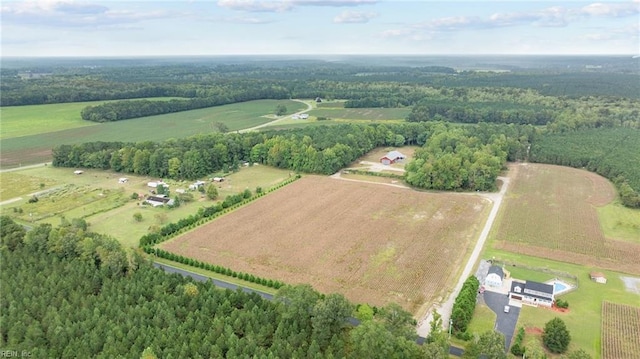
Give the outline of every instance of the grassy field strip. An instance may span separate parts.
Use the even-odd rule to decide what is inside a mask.
[[[275,295],[276,289],[264,286],[229,276],[223,275],[210,271],[184,264],[172,261],[162,258],[153,258],[154,262],[161,263],[173,267],[198,274],[224,282],[247,288],[253,289],[257,291],[263,292]]]
[[[4,140],[9,138],[20,137],[74,128],[98,125],[96,122],[84,121],[80,115],[82,110],[86,107],[92,105],[99,105],[110,101],[91,101],[89,102],[81,102],[37,105],[17,106],[5,106],[0,109],[2,120],[2,125],[0,128],[0,139]],[[176,99],[176,97],[162,97],[158,98],[146,98],[147,100],[158,101]]]

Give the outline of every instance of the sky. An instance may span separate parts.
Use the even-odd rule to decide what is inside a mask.
[[[14,1],[2,0],[0,7],[1,56],[107,56],[256,55],[376,54],[380,55],[497,54],[640,54],[640,0],[591,2],[587,1],[449,1],[305,0],[231,0],[191,1],[141,0],[137,1],[71,0],[40,0]]]

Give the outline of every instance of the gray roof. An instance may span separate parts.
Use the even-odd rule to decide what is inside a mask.
[[[499,266],[491,266],[488,271],[488,274],[490,274],[494,273],[498,275],[502,278],[504,278],[504,273],[503,269]]]
[[[550,284],[541,283],[532,281],[526,281],[526,289],[528,289],[544,293],[553,294],[554,292],[554,286]]]
[[[525,287],[525,283],[516,281],[517,280],[513,280],[511,286],[511,292],[514,293],[521,295],[523,294]],[[520,286],[521,290],[519,293],[514,290],[516,286]]]
[[[406,156],[398,151],[396,151],[395,150],[387,153],[385,156],[386,157],[392,160],[394,160],[400,158],[406,158]]]

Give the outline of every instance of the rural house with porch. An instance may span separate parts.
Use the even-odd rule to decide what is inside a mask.
[[[522,301],[522,303],[534,306],[539,306],[552,307],[554,300],[554,285],[530,281],[520,282],[514,280],[511,286],[511,290],[509,293],[509,298],[512,299]]]

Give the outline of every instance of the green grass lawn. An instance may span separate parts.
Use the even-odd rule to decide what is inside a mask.
[[[472,333],[480,334],[484,332],[493,330],[497,316],[487,305],[483,304],[477,304],[473,314],[473,317],[468,327],[468,331]]]
[[[547,268],[567,272],[574,275],[578,278],[578,289],[559,296],[570,303],[570,311],[566,313],[560,313],[547,309],[524,306],[521,312],[517,326],[544,328],[545,323],[555,317],[559,317],[565,322],[572,337],[570,350],[583,348],[595,358],[599,358],[601,350],[601,304],[605,300],[617,303],[637,306],[640,301],[640,295],[626,291],[620,276],[627,275],[622,273],[549,260],[521,255],[490,249],[486,249],[483,257],[501,259],[536,267]],[[589,273],[594,270],[604,273],[608,279],[607,284],[595,283],[589,279]],[[528,275],[526,271],[509,269],[514,277]]]
[[[273,113],[278,104],[284,104],[290,113],[304,109],[306,106],[300,102],[287,100],[258,100],[241,103],[161,115],[98,124],[90,123],[90,126],[60,130],[49,130],[45,133],[36,134],[15,138],[2,139],[2,155],[1,167],[13,167],[35,163],[45,162],[51,160],[50,150],[57,145],[97,141],[115,141],[134,142],[147,140],[152,141],[159,141],[171,138],[180,138],[202,133],[210,133],[216,131],[213,124],[219,122],[224,123],[230,132],[263,124],[274,120],[267,115]]]
[[[4,205],[0,209],[2,214],[8,215],[22,223],[50,223],[57,226],[63,216],[67,219],[84,218],[90,225],[90,231],[108,234],[121,241],[124,247],[137,247],[139,239],[142,235],[149,233],[150,228],[161,226],[169,222],[174,222],[197,212],[199,208],[213,205],[215,201],[207,200],[200,192],[191,192],[194,196],[194,201],[173,209],[142,206],[141,201],[130,199],[133,193],[148,194],[147,183],[153,178],[99,170],[86,170],[80,175],[74,175],[73,169],[48,166],[42,166],[13,172],[3,173],[0,178],[3,199],[23,196],[22,200]],[[219,184],[219,200],[223,200],[226,196],[239,193],[248,188],[254,194],[258,186],[265,190],[280,183],[294,174],[289,171],[261,165],[241,167],[238,172],[226,174],[225,181]],[[38,203],[27,203],[28,198],[25,194],[41,191],[40,183],[44,184],[43,190],[52,190],[51,194],[40,196]],[[191,181],[166,180],[174,194],[176,189],[187,189]],[[133,216],[138,211],[142,216],[142,221],[136,221]],[[123,184],[118,182],[119,177],[127,177],[129,181]],[[22,213],[16,210],[21,209]]]
[[[616,201],[602,207],[597,208],[598,215],[602,229],[606,237],[616,239],[631,241],[636,243],[640,243],[640,210],[625,207]]]
[[[26,174],[12,172],[0,173],[0,201],[2,201],[18,197],[48,189],[59,184],[60,182],[54,179]]]
[[[1,107],[0,111],[2,122],[0,129],[0,139],[5,139],[39,134],[81,127],[98,125],[98,123],[82,120],[80,113],[86,106],[102,104],[109,101],[92,101],[90,102],[81,102],[37,105]],[[149,98],[149,100],[164,100],[177,99],[174,97],[164,97],[160,98]]]

